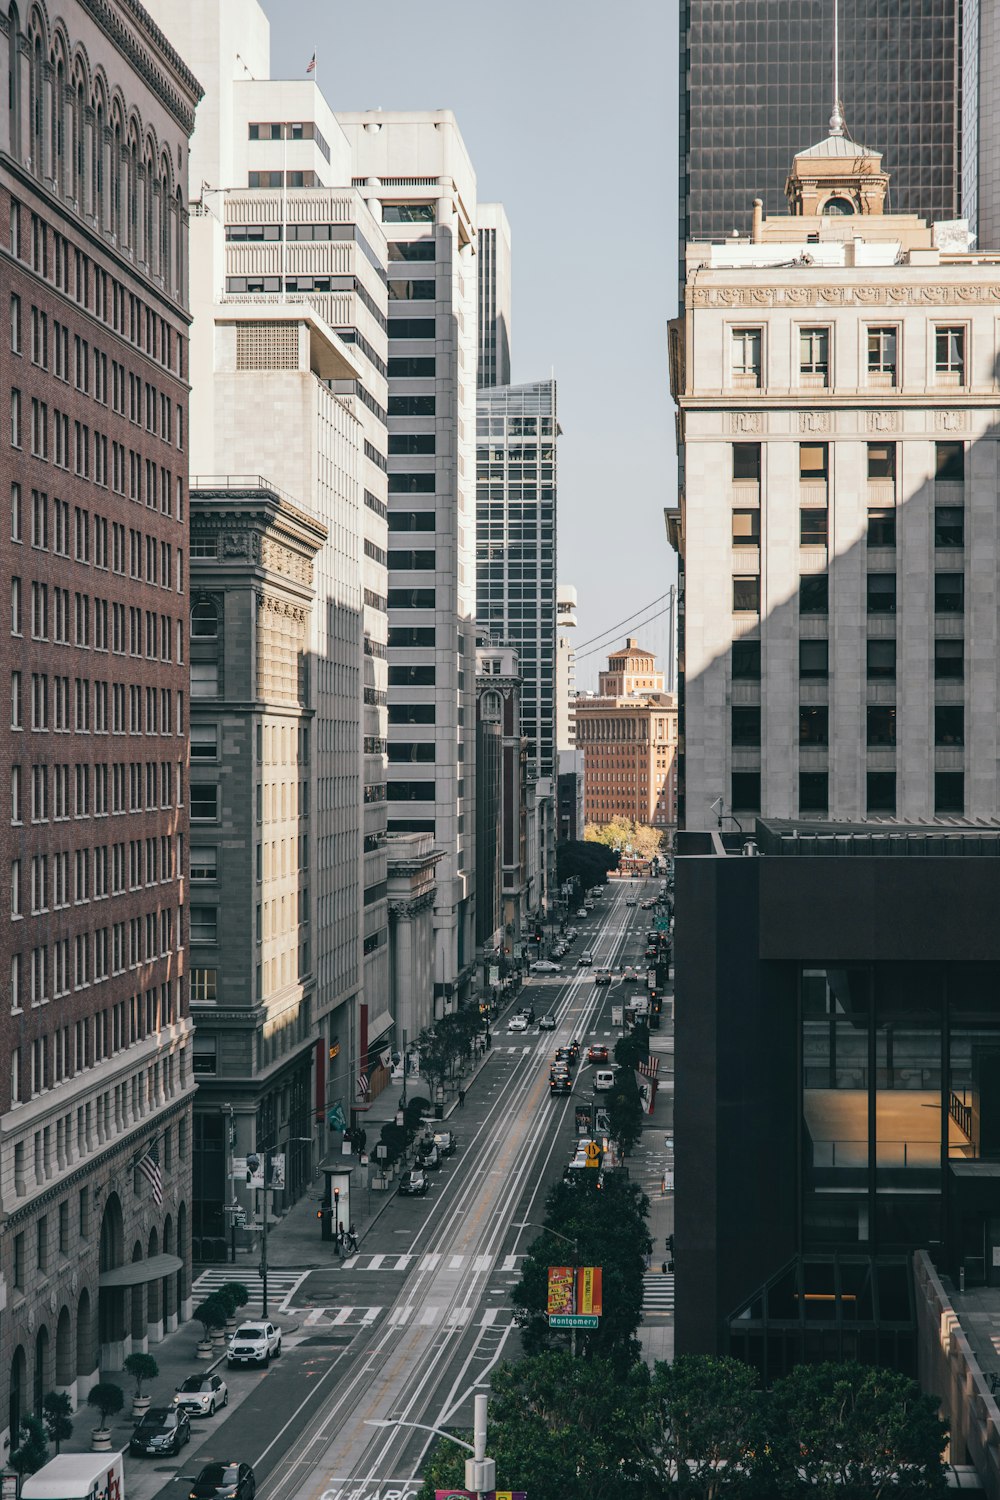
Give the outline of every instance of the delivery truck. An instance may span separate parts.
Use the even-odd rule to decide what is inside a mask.
[[[124,1500],[123,1452],[108,1453],[80,1453],[62,1454],[54,1458],[33,1474],[23,1480],[20,1492],[22,1500]]]

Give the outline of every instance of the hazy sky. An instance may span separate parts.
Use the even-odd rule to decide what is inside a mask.
[[[302,77],[315,46],[320,86],[334,109],[453,109],[477,173],[479,199],[503,201],[511,225],[513,250],[512,378],[517,383],[556,374],[559,387],[559,579],[577,586],[579,601],[578,641],[582,647],[664,593],[677,574],[661,514],[675,493],[673,418],[667,378],[666,323],[676,308],[677,0],[427,0],[419,7],[407,0],[261,0],[271,22],[272,77]],[[592,687],[608,650],[601,639],[599,651],[579,659],[578,685]],[[637,632],[662,658],[666,645],[666,616]],[[624,639],[625,628],[610,636],[609,646]]]

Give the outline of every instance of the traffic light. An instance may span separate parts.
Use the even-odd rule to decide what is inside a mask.
[[[670,1254],[672,1255],[674,1251],[674,1235],[672,1233],[667,1236],[667,1248]]]

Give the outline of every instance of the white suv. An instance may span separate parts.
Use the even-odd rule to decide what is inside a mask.
[[[227,1351],[227,1360],[230,1368],[236,1365],[267,1365],[272,1357],[281,1357],[281,1330],[268,1321],[243,1323],[232,1336]]]

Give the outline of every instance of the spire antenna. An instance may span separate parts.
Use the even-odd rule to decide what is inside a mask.
[[[831,136],[843,136],[845,132],[845,123],[841,110],[839,92],[839,0],[833,0],[834,15],[833,20],[833,109],[829,122],[829,128]]]

